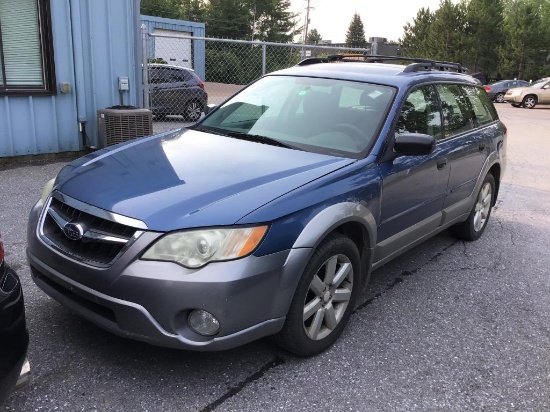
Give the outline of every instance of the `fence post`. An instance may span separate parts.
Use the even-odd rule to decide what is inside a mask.
[[[144,108],[148,109],[150,108],[149,99],[149,90],[148,67],[148,38],[147,27],[145,24],[141,24],[142,46],[142,73],[143,89],[144,97],[143,95]]]
[[[262,75],[265,75],[266,73],[266,55],[267,45],[263,44],[262,47]]]

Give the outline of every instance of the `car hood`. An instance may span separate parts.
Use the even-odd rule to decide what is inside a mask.
[[[192,130],[183,129],[177,132],[154,136],[100,151],[76,161],[60,172],[55,189],[73,198],[108,211],[143,221],[150,230],[166,231],[192,227],[230,225],[268,202],[318,178],[354,162],[350,159],[312,153],[226,137]]]

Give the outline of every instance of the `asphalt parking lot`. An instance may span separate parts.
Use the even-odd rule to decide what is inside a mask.
[[[65,163],[25,164],[0,170],[0,225],[7,252],[6,259],[22,278],[31,341],[29,354],[33,376],[33,384],[12,395],[0,411],[480,411],[549,411],[550,403],[550,106],[527,110],[501,104],[496,107],[508,130],[508,166],[498,201],[482,239],[472,243],[457,241],[445,232],[410,251],[375,272],[341,339],[328,351],[312,359],[299,359],[284,352],[264,340],[222,353],[198,353],[165,349],[116,337],[83,320],[42,293],[32,282],[25,258],[26,218],[44,185]]]

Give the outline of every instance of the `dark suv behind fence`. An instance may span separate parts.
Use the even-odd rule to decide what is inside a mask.
[[[204,89],[204,83],[193,70],[181,67],[161,64],[150,64],[148,75],[149,80],[150,104],[151,109],[157,120],[165,119],[169,115],[179,115],[183,116],[185,120],[193,122],[198,120],[202,114],[204,108],[207,104],[207,94]]]
[[[294,67],[264,76],[209,113],[191,128],[140,139],[93,153],[66,166],[49,184],[29,216],[28,257],[34,281],[42,290],[96,324],[118,335],[169,347],[202,350],[224,350],[271,334],[283,348],[302,356],[313,356],[334,343],[347,323],[358,296],[373,270],[446,228],[459,238],[471,241],[482,236],[496,200],[506,163],[506,131],[485,91],[459,64],[410,59],[407,65],[387,64],[392,58],[310,58]]]

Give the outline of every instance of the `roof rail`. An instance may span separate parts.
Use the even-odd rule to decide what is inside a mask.
[[[296,65],[299,66],[303,66],[320,63],[328,63],[340,60],[344,60],[344,58],[348,56],[344,55],[329,55],[331,56],[323,57],[317,57],[307,58],[301,61]],[[363,56],[361,55],[356,55],[359,56]]]
[[[308,58],[298,63],[298,66],[302,66],[320,63],[328,63],[337,61],[346,62],[380,63],[387,61],[399,61],[410,62],[403,71],[405,73],[431,70],[450,71],[455,71],[459,73],[468,73],[469,70],[458,63],[428,59],[396,56],[374,55],[369,55],[365,54],[361,55],[355,54],[341,54],[324,57],[314,58]]]

